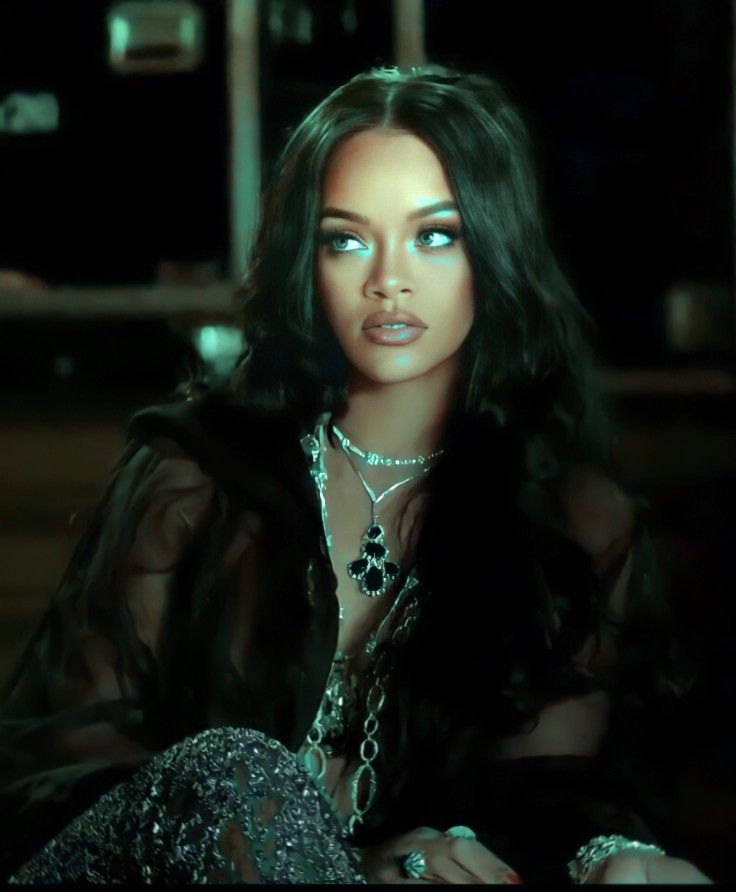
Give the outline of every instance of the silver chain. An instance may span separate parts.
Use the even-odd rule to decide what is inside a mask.
[[[372,806],[376,795],[378,783],[376,771],[373,765],[379,754],[379,744],[377,738],[379,727],[379,715],[385,703],[386,695],[386,685],[390,672],[390,658],[387,651],[382,651],[373,665],[373,680],[366,699],[367,715],[363,723],[364,738],[360,746],[359,752],[361,763],[356,770],[351,781],[351,804],[353,813],[348,820],[348,833],[353,834],[356,823],[362,823],[365,816]],[[391,645],[396,645],[402,634],[406,635],[418,616],[419,600],[415,593],[406,605],[401,621],[391,635]],[[361,781],[365,775],[368,785],[366,800],[362,806],[359,801]]]
[[[350,788],[352,813],[347,820],[347,833],[351,835],[357,823],[361,823],[374,803],[378,784],[374,763],[379,754],[379,715],[385,703],[387,682],[390,674],[390,658],[387,650],[382,650],[373,662],[371,683],[366,699],[366,716],[363,722],[364,736],[359,749],[360,763],[352,778]],[[303,763],[323,793],[329,798],[325,780],[328,757],[324,747],[323,703],[322,702],[300,752]],[[324,420],[318,427],[314,435],[307,435],[302,440],[303,448],[310,453],[312,459],[311,474],[318,489],[325,538],[331,551],[332,539],[328,532],[325,487],[327,478],[322,447]],[[382,632],[408,594],[418,583],[413,571],[408,576],[394,603],[377,628],[373,631],[364,647],[364,654],[372,656],[379,642]],[[419,600],[415,592],[407,601],[400,619],[390,636],[390,645],[395,645],[407,634],[418,615]],[[344,657],[338,650],[333,661],[333,670],[336,664],[345,666]],[[361,785],[365,782],[367,786],[365,801],[361,803]]]
[[[353,463],[346,451],[346,456],[351,466],[359,478],[371,501],[372,511],[372,518],[375,523],[376,516],[375,506],[386,496],[405,483],[410,482],[429,470],[429,468],[424,468],[420,471],[388,487],[378,496],[375,495],[375,491],[370,487],[363,476]]]
[[[332,428],[344,450],[348,450],[360,458],[370,466],[382,466],[386,467],[425,464],[443,454],[445,450],[439,450],[428,456],[421,455],[415,458],[401,459],[397,459],[386,457],[371,451],[365,452],[353,444],[337,427],[333,421]]]

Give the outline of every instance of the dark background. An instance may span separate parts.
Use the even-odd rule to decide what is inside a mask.
[[[518,103],[534,137],[550,235],[562,265],[598,326],[598,350],[609,375],[611,406],[621,430],[616,453],[623,477],[652,503],[654,532],[673,611],[703,675],[676,717],[650,719],[659,725],[641,736],[652,766],[650,793],[670,847],[692,858],[718,880],[736,879],[730,851],[736,836],[736,609],[736,419],[734,411],[733,260],[733,13],[728,0],[560,0],[424,0],[427,59],[496,77]],[[229,125],[227,120],[225,2],[200,2],[207,18],[204,65],[187,75],[120,77],[107,65],[106,0],[4,0],[0,6],[0,102],[13,90],[55,92],[61,104],[60,130],[53,134],[18,136],[0,133],[0,270],[21,270],[42,280],[60,302],[68,287],[157,286],[161,261],[208,266],[221,281],[229,279]],[[186,326],[175,314],[117,319],[4,314],[0,288],[0,613],[2,670],[5,675],[60,575],[84,514],[95,503],[121,444],[124,423],[131,409],[166,396],[192,356]],[[260,0],[261,175],[265,181],[290,128],[336,85],[369,66],[394,63],[390,0]],[[677,344],[667,326],[668,295],[677,287],[716,294],[709,336]],[[311,22],[308,39],[285,23],[283,9],[291,5]]]
[[[504,84],[521,108],[534,135],[552,239],[566,272],[600,325],[601,356],[613,364],[683,362],[667,353],[662,304],[667,287],[680,280],[730,285],[733,275],[731,12],[728,0],[641,0],[629,3],[521,0],[513,3],[425,0],[427,59],[489,74]],[[0,7],[0,98],[14,90],[53,90],[61,102],[61,128],[54,134],[0,137],[0,186],[3,210],[0,234],[0,267],[24,269],[55,285],[153,282],[160,260],[209,261],[226,277],[229,265],[225,37],[225,3],[200,3],[206,14],[206,55],[201,69],[186,75],[120,77],[107,66],[106,0],[55,3],[48,0],[6,0]],[[266,177],[290,126],[345,78],[372,65],[393,63],[390,0],[354,3],[354,31],[347,31],[341,16],[348,0],[300,0],[312,12],[311,43],[301,43],[268,27],[274,3],[261,2],[261,76],[263,172]]]

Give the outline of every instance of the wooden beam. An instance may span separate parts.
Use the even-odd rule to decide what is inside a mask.
[[[165,286],[101,288],[63,288],[34,291],[0,288],[0,319],[65,317],[81,319],[107,317],[130,318],[153,317],[183,317],[229,318],[235,316],[237,303],[235,284],[230,281],[199,287],[169,287]]]
[[[402,69],[425,64],[426,58],[424,27],[424,0],[393,0],[393,30],[394,55],[397,66]]]
[[[261,166],[258,31],[259,25],[257,0],[227,0],[227,56],[230,130],[230,272],[232,279],[241,280],[246,269],[257,225],[260,201]]]

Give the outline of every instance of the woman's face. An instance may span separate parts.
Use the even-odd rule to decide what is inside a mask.
[[[460,351],[473,323],[474,305],[472,276],[462,237],[462,222],[440,161],[427,144],[414,135],[401,131],[371,130],[351,136],[337,147],[328,164],[324,183],[317,263],[317,288],[327,317],[355,375],[376,383],[399,383],[438,371],[442,365],[452,374],[459,367]],[[374,326],[391,322],[392,314],[411,317],[409,327],[388,329]],[[386,318],[373,316],[378,312],[389,314]]]

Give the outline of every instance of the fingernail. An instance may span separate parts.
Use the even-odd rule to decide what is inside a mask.
[[[508,884],[523,884],[523,881],[519,875],[513,871],[508,871],[504,876],[501,883]]]

